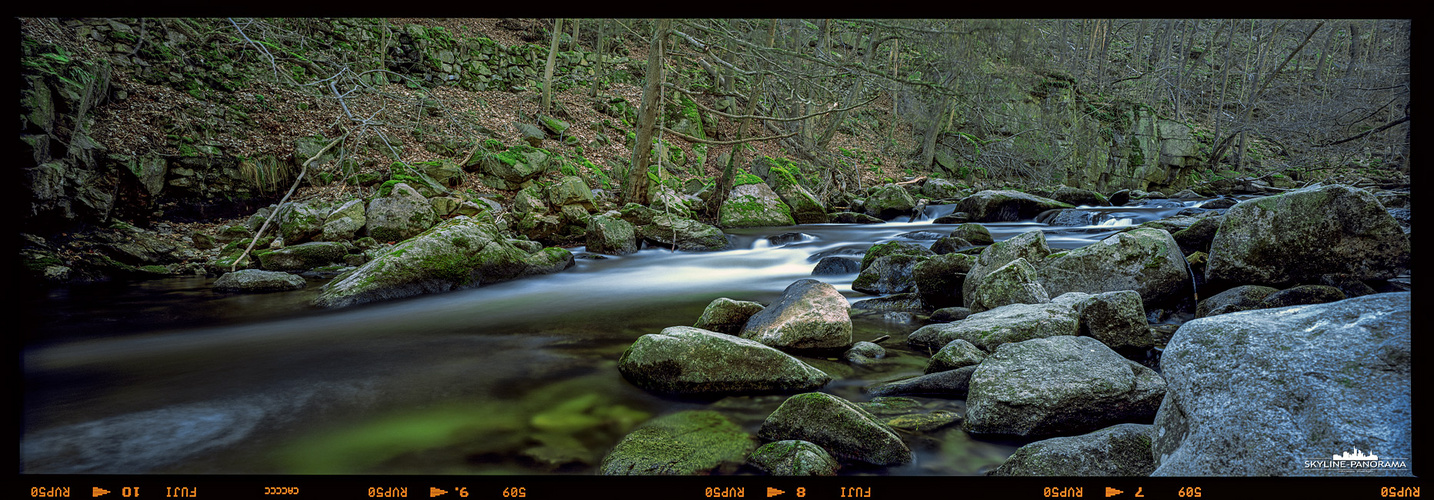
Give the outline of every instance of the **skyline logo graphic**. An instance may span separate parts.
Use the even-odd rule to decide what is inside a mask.
[[[1378,460],[1377,456],[1373,454],[1366,455],[1356,447],[1352,455],[1349,451],[1339,455],[1333,455],[1332,460],[1340,461],[1357,460],[1361,461],[1374,460]]]

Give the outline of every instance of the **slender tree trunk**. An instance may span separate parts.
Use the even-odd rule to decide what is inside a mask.
[[[636,141],[631,150],[631,169],[628,174],[625,201],[647,205],[649,185],[648,172],[657,111],[661,104],[658,99],[663,79],[663,60],[666,36],[671,24],[670,19],[657,19],[655,24],[649,50],[649,56],[646,68],[646,82],[640,103],[638,129],[636,133]]]
[[[1234,20],[1230,20],[1229,27],[1229,31],[1224,49],[1224,61],[1222,65],[1221,88],[1215,111],[1215,125],[1213,137],[1215,140],[1219,140],[1221,133],[1221,126],[1223,122],[1224,106],[1229,80],[1229,71],[1232,64],[1232,43],[1235,25]],[[1210,168],[1215,168],[1219,158],[1214,156],[1215,151],[1212,151],[1212,157],[1210,160]]]
[[[550,113],[551,105],[551,95],[552,79],[560,36],[562,32],[562,28],[563,18],[558,18],[555,22],[555,26],[552,33],[552,38],[545,67],[544,77],[543,92],[541,106],[541,113],[546,114]]]
[[[719,211],[731,191],[735,176],[735,165],[740,163],[739,154],[745,149],[739,144],[733,146],[730,152],[728,160],[718,181],[717,190],[712,202]],[[745,139],[751,122],[751,118],[756,110],[758,98],[762,93],[766,75],[760,73],[748,93],[748,99],[738,125],[737,140]],[[770,19],[765,45],[769,49],[774,46],[777,23],[777,19]],[[759,69],[765,68],[765,64],[757,63]]]
[[[595,99],[597,95],[604,74],[606,51],[606,34],[607,20],[603,19],[599,21],[599,28],[597,48],[597,62],[595,71],[593,77],[593,82],[590,91],[590,97]]]

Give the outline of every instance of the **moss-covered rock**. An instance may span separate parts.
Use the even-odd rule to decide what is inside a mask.
[[[993,476],[1041,476],[1045,477],[1068,476],[1091,477],[1114,476],[1145,477],[1155,470],[1155,463],[1151,453],[1151,424],[1126,423],[1120,424],[1077,436],[1059,437],[1033,442],[1021,447],[1002,464],[986,474]]]
[[[794,392],[817,389],[832,380],[829,375],[791,356],[755,341],[692,327],[676,326],[663,329],[660,333],[643,335],[625,351],[618,362],[619,372],[634,385],[656,393],[677,395]]]
[[[845,399],[824,393],[805,393],[790,397],[762,423],[758,436],[769,441],[798,440],[809,441],[823,448],[839,459],[885,466],[908,464],[913,460],[913,453],[893,430],[874,415]]]
[[[710,302],[694,325],[694,327],[731,335],[739,335],[751,316],[763,310],[764,306],[758,302],[748,301],[739,301],[723,297],[719,297]]]
[[[879,258],[886,256],[902,254],[907,255],[928,256],[935,255],[930,250],[918,244],[909,242],[897,241],[882,243],[871,246],[865,253],[861,261],[860,269],[864,270],[870,266],[872,262]]]
[[[916,201],[905,188],[892,184],[886,184],[873,188],[863,205],[863,212],[868,215],[882,219],[888,219],[903,215],[908,215],[916,205]]]
[[[367,224],[366,209],[364,202],[356,199],[344,203],[330,212],[324,219],[323,229],[315,239],[319,241],[343,241],[350,240]]]
[[[971,307],[972,295],[976,288],[985,277],[993,271],[1018,259],[1023,259],[1033,264],[1043,261],[1051,252],[1045,241],[1044,233],[1039,230],[1032,230],[1018,235],[1004,241],[993,243],[982,250],[968,273],[962,285],[963,300],[966,307]]]
[[[932,257],[928,255],[917,255],[897,253],[879,257],[869,263],[852,283],[852,289],[866,294],[879,295],[916,292],[916,286],[913,277],[914,269],[920,264]]]
[[[765,444],[755,450],[749,458],[748,463],[770,475],[777,476],[835,476],[839,468],[837,461],[821,447],[813,443],[799,440],[784,440]]]
[[[305,287],[305,281],[302,277],[284,272],[253,269],[245,269],[226,273],[214,281],[213,287],[216,291],[231,292],[261,293],[283,291],[297,290]]]
[[[987,352],[992,352],[1002,344],[1061,335],[1077,335],[1079,331],[1079,316],[1074,310],[1063,304],[1046,303],[1042,304],[1014,304],[973,314],[958,322],[927,325],[918,329],[908,337],[908,344],[921,351],[935,352],[954,340],[960,339],[965,340]]]
[[[967,307],[977,312],[992,309],[1011,304],[1038,304],[1051,301],[1049,295],[1041,284],[1035,268],[1021,257],[988,273],[972,291],[971,296],[963,298]]]
[[[1052,255],[1037,265],[1042,284],[1053,297],[1072,291],[1098,293],[1109,291],[1134,290],[1140,295],[1146,308],[1151,309],[1180,300],[1193,294],[1192,276],[1179,246],[1167,231],[1158,229],[1141,228],[1109,236],[1099,242],[1056,255]]]
[[[852,326],[849,314],[850,304],[831,284],[812,279],[800,279],[789,285],[775,302],[751,315],[741,330],[740,336],[772,347],[796,349],[845,348],[852,343]]]
[[[304,271],[332,263],[344,261],[344,256],[348,253],[344,244],[333,242],[310,242],[294,245],[290,245],[277,249],[255,250],[254,255],[259,259],[262,269],[274,271]]]
[[[641,238],[650,243],[667,247],[675,247],[680,250],[695,251],[715,251],[727,249],[730,245],[725,233],[716,227],[690,219],[664,215],[654,215],[650,224],[644,226],[638,231]]]
[[[1228,289],[1202,300],[1197,304],[1196,313],[1197,318],[1261,308],[1263,299],[1279,290],[1275,288],[1258,285],[1243,285]]]
[[[1153,338],[1149,335],[1147,319],[1140,295],[1132,290],[1126,290],[1092,294],[1069,292],[1057,297],[1052,302],[1068,305],[1080,315],[1080,334],[1095,338],[1115,350],[1141,350],[1153,347]]]
[[[734,228],[743,227],[785,226],[795,224],[790,208],[765,183],[736,185],[722,205],[719,218],[721,226]]]
[[[916,291],[924,302],[932,308],[942,308],[963,305],[962,287],[967,274],[976,261],[976,257],[970,255],[950,253],[931,257],[917,264],[912,270],[912,279]]]
[[[366,214],[366,234],[380,241],[401,241],[423,232],[433,225],[438,219],[427,199],[405,183],[397,183],[387,197],[376,198],[369,203]]]
[[[976,365],[985,359],[987,354],[973,344],[963,339],[956,339],[948,343],[931,357],[924,371],[929,374]]]
[[[672,475],[685,476],[724,473],[734,473],[756,446],[756,440],[721,414],[710,410],[678,412],[657,418],[642,425],[622,439],[603,460],[598,469],[601,475]]]
[[[606,254],[620,255],[632,253],[638,250],[638,240],[633,225],[623,219],[605,216],[596,216],[589,220],[586,232],[586,247],[588,251]]]

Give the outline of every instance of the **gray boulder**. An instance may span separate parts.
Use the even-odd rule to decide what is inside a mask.
[[[1153,348],[1153,339],[1149,334],[1147,318],[1139,294],[1130,290],[1091,294],[1070,292],[1053,299],[1053,302],[1067,305],[1078,312],[1080,319],[1080,334],[1095,338],[1113,349],[1120,350],[1135,350]]]
[[[868,248],[861,260],[860,270],[864,270],[870,266],[876,259],[886,256],[902,254],[907,255],[916,255],[925,256],[936,255],[932,251],[918,244],[900,241],[893,241],[874,245]]]
[[[1338,288],[1326,285],[1300,285],[1276,292],[1267,296],[1261,301],[1259,308],[1272,308],[1298,305],[1328,303],[1346,299],[1345,294]]]
[[[813,392],[795,395],[787,399],[762,424],[757,436],[768,441],[799,440],[811,442],[826,450],[838,459],[887,466],[909,464],[913,459],[912,452],[894,431],[871,413],[844,399],[829,394]]]
[[[908,338],[908,344],[922,351],[935,352],[956,339],[966,340],[986,352],[992,352],[1002,344],[1055,336],[1077,335],[1079,331],[1079,314],[1064,304],[1045,303],[1041,304],[1014,304],[970,315],[966,319],[952,323],[926,325],[913,332]]]
[[[748,301],[739,301],[723,297],[715,299],[706,307],[694,326],[694,327],[730,335],[738,335],[751,317],[755,314],[763,310],[764,306],[758,302]]]
[[[264,269],[276,271],[303,271],[329,264],[344,261],[347,250],[344,244],[335,242],[309,242],[271,250],[262,250],[254,252]]]
[[[850,304],[831,284],[811,279],[800,279],[788,286],[776,301],[751,316],[741,331],[740,337],[754,340],[768,346],[790,349],[844,348],[852,344],[852,327],[849,312]]]
[[[1084,433],[1119,423],[1152,421],[1165,393],[1165,381],[1153,370],[1122,357],[1098,341],[1090,337],[1056,336],[1002,345],[983,361],[972,375],[967,400],[966,428],[968,432],[1037,438]]]
[[[1286,476],[1293,475],[1352,476],[1410,476],[1412,444],[1411,340],[1413,312],[1410,292],[1368,295],[1332,303],[1240,312],[1185,322],[1171,340],[1161,360],[1169,390],[1156,418],[1153,450],[1158,464],[1154,476]],[[1331,456],[1357,450],[1375,455],[1392,466],[1402,461],[1406,467],[1330,468]]]
[[[659,394],[727,394],[807,391],[822,387],[832,379],[829,375],[789,355],[751,340],[692,327],[676,326],[663,329],[660,333],[643,335],[624,352],[618,363],[619,372],[635,385]]]
[[[1179,247],[1168,232],[1159,229],[1141,228],[1110,236],[1096,243],[1069,251],[1051,255],[1038,265],[1042,283],[1051,297],[1070,292],[1100,293],[1110,291],[1133,290],[1139,293],[1147,310],[1193,295],[1192,277]]]
[[[1035,268],[1023,258],[1019,258],[986,274],[965,300],[967,306],[974,311],[983,311],[1011,304],[1038,304],[1050,301],[1050,297],[1040,282]]]
[[[225,292],[239,292],[260,293],[296,290],[304,288],[306,283],[302,277],[284,272],[253,269],[245,269],[226,273],[218,278],[213,285],[214,290]]]
[[[448,220],[421,235],[400,243],[350,273],[340,276],[326,285],[313,303],[321,307],[341,307],[377,301],[479,286],[564,269],[573,265],[572,254],[558,247],[531,254],[506,241],[497,227],[490,223],[459,216]]]
[[[839,256],[826,256],[821,259],[813,269],[812,275],[840,275],[860,272],[860,263],[855,259]]]
[[[376,198],[369,203],[366,214],[366,234],[382,242],[395,242],[405,240],[426,230],[436,222],[438,218],[427,199],[405,183],[397,183],[387,197]]]
[[[1032,230],[1000,242],[993,243],[982,250],[968,272],[962,286],[964,307],[972,308],[973,294],[974,290],[988,274],[1018,259],[1024,259],[1029,263],[1038,263],[1051,253],[1041,230]]]
[[[733,187],[727,199],[722,204],[719,217],[721,226],[731,228],[777,226],[795,225],[791,210],[771,188],[762,183],[753,183]]]
[[[597,471],[603,475],[663,475],[684,476],[720,473],[735,473],[756,445],[754,438],[718,412],[707,410],[673,413],[648,421],[623,438],[603,460]]]
[[[875,385],[867,389],[867,394],[874,396],[891,396],[914,395],[953,398],[964,398],[968,394],[970,378],[977,368],[976,364],[959,368],[922,375],[907,379]]]
[[[885,219],[909,214],[917,204],[916,200],[903,187],[892,184],[886,184],[872,188],[871,194],[867,197],[863,205],[863,212],[870,216]]]
[[[942,254],[927,259],[918,263],[912,270],[912,281],[918,294],[923,302],[934,308],[942,308],[963,305],[962,287],[967,274],[976,261],[976,256],[961,254]]]
[[[984,360],[988,354],[966,340],[958,339],[948,343],[930,358],[924,372],[929,374],[977,365]]]
[[[1110,476],[1140,477],[1149,476],[1156,468],[1150,452],[1152,425],[1127,423],[1112,426],[1083,435],[1051,438],[1026,444],[1020,448],[1001,465],[986,474],[992,476],[1047,476],[1105,477]]]
[[[727,249],[730,245],[725,234],[717,227],[686,218],[663,215],[654,215],[651,223],[641,227],[638,232],[640,237],[651,244],[687,251],[718,251]]]
[[[591,190],[581,178],[576,176],[565,176],[547,188],[547,201],[553,205],[559,207],[571,204],[577,204],[589,211],[596,209]]]
[[[322,233],[325,218],[328,214],[328,210],[324,207],[315,206],[305,202],[288,203],[288,208],[282,212],[280,218],[276,221],[279,234],[287,244],[296,244],[309,241]]]
[[[836,476],[839,465],[833,457],[818,445],[806,441],[796,440],[784,440],[765,444],[756,449],[747,460],[749,464],[772,476]]]
[[[330,212],[324,219],[322,230],[316,239],[322,241],[344,241],[351,240],[367,224],[366,209],[362,200],[355,199],[347,202]]]
[[[984,226],[974,223],[963,223],[954,228],[949,236],[963,239],[974,245],[989,245],[995,243],[988,229]]]
[[[1324,274],[1345,274],[1364,280],[1393,278],[1408,268],[1411,256],[1409,238],[1374,196],[1367,191],[1342,185],[1309,188],[1242,202],[1228,209],[1212,242],[1206,276],[1208,281],[1283,287],[1299,283],[1314,283]]]

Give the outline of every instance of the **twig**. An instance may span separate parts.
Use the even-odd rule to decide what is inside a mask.
[[[273,216],[267,218],[256,233],[248,246],[231,264],[230,272],[236,271],[238,263],[246,257],[257,243],[269,224],[281,214],[288,200],[297,189],[306,174],[309,164],[347,137],[349,133],[345,132],[345,134],[330,143],[302,164],[301,170],[290,189],[281,200]]]

